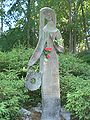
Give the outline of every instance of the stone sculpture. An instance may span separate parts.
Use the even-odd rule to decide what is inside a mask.
[[[62,38],[60,32],[56,27],[56,17],[55,13],[51,8],[45,7],[40,10],[40,21],[39,36],[39,40],[36,48],[32,56],[29,61],[28,68],[30,69],[37,61],[40,57],[40,69],[39,73],[34,73],[29,70],[26,77],[25,84],[26,88],[27,88],[32,91],[39,89],[40,85],[41,86],[42,102],[42,109],[41,120],[61,120],[61,116],[63,115],[61,111],[60,98],[60,91],[59,74],[59,65],[56,51],[63,52],[64,49],[62,45],[59,45],[54,42],[54,41],[58,40]],[[67,118],[63,117],[67,120],[70,120],[70,116],[69,116]],[[32,79],[35,80],[34,83],[32,83]]]

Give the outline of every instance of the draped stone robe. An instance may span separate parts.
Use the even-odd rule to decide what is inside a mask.
[[[41,62],[42,62],[42,74],[43,72],[42,77],[42,115],[41,120],[60,120],[60,91],[59,76],[59,68],[58,57],[56,53],[55,46],[54,48],[53,40],[55,39],[53,33],[51,33],[47,31],[45,33],[45,37],[47,40],[46,39],[47,43],[46,42],[47,46],[47,47],[51,47],[52,49],[52,51],[50,53],[50,58],[46,61],[45,62],[45,57],[44,54]]]

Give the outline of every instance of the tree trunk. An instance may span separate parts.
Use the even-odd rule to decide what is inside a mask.
[[[74,30],[74,35],[73,46],[73,53],[76,53],[76,30]]]
[[[77,32],[77,27],[76,29],[77,23],[77,13],[78,15],[77,9],[78,11],[77,4],[76,6],[74,2],[74,17],[73,22],[74,22],[73,35],[73,53],[76,53],[76,44]]]
[[[31,23],[30,19],[31,15],[31,2],[32,1],[28,0],[27,9],[27,44],[29,48],[30,43],[31,33]]]
[[[0,33],[0,37],[3,33],[3,0],[1,0],[0,6],[1,10],[1,24]]]
[[[34,47],[36,40],[35,34],[36,32],[35,26],[36,28],[35,23],[36,22],[35,15],[35,11],[36,13],[35,8],[35,0],[33,0],[33,13],[34,21],[33,19],[34,24],[33,29],[33,40],[32,44]]]
[[[69,40],[69,52],[72,52],[73,51],[73,47],[72,34],[72,29],[70,25],[70,27]],[[71,3],[72,5],[71,0],[68,0],[69,4],[69,23],[71,26],[72,22],[72,16],[71,5]]]
[[[84,2],[85,1],[81,0],[81,8],[82,12],[83,24],[84,30],[83,30],[85,35],[86,43],[87,48],[90,49],[89,46],[89,45],[86,33],[87,32],[86,21],[84,10]]]

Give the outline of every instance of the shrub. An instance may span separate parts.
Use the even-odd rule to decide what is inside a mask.
[[[81,78],[86,79],[90,79],[90,66],[82,60],[81,60],[74,55],[70,54],[64,54],[66,55],[60,54],[59,56],[60,70],[60,74],[63,76],[69,73],[70,74],[72,74],[77,77],[78,76]]]
[[[90,118],[89,109],[90,111],[90,80],[85,80],[81,78],[73,76],[74,75],[70,75],[62,77],[61,82],[61,90],[62,104],[71,112],[72,118],[72,119],[77,120],[75,119],[79,120],[77,119],[82,120],[89,120]]]
[[[19,49],[21,48],[13,49],[12,51],[8,52],[0,52],[0,71],[4,71],[6,69],[11,70],[9,69],[13,69],[18,70],[24,66],[25,67],[26,66],[31,55],[33,50],[31,49],[26,49],[25,47],[23,48]]]
[[[23,77],[25,77],[26,76],[27,68],[28,61],[31,55],[33,50],[31,49],[27,49],[24,47],[20,48],[14,48],[12,51],[8,52],[0,52],[0,98],[1,96],[0,103],[0,119],[3,120],[19,120],[19,114],[18,112],[21,106],[28,109],[33,106],[36,106],[37,102],[41,102],[41,98],[40,89],[34,92],[31,92],[25,89]],[[90,65],[89,65],[85,62],[74,55],[70,54],[59,54],[59,61],[60,65],[59,70],[60,70],[61,94],[61,102],[63,106],[64,106],[71,112],[72,116],[72,120],[89,120],[90,116],[89,114],[90,98]],[[33,68],[36,71],[38,71],[38,64],[35,64]]]
[[[25,89],[24,84],[23,76],[24,78],[26,75],[27,70],[27,66],[29,58],[32,53],[33,50],[32,49],[20,48],[22,49],[18,48],[13,50],[9,52],[0,52],[0,84],[0,120],[20,120],[19,115],[19,111],[21,107],[28,108],[28,110],[31,106],[35,106],[39,101],[40,103],[40,90],[39,90],[34,93],[33,91],[33,93]],[[33,69],[37,69],[37,65],[36,67],[35,65]]]
[[[61,54],[59,55],[60,71],[61,88],[61,100],[62,106],[64,106],[71,112],[72,118],[70,119],[75,120],[89,120],[90,118],[89,109],[90,111],[90,66],[82,60],[78,58],[74,55],[70,54]]]
[[[81,59],[89,64],[90,64],[90,50],[85,50],[87,51],[80,52],[77,56]]]
[[[24,102],[28,100],[27,99],[29,98],[29,95],[26,94],[27,92],[25,88],[24,89],[24,84],[23,80],[19,80],[17,76],[14,72],[7,72],[9,73],[4,74],[6,73],[0,73],[0,97],[1,98],[0,101],[0,119],[10,120],[13,119],[11,120],[16,120],[16,119],[18,116],[18,112],[20,108],[20,106],[23,106]]]

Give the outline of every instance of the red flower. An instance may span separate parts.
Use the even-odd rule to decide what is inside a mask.
[[[51,47],[47,47],[43,49],[46,51],[52,51],[52,48]]]
[[[52,51],[52,48],[50,46],[49,51]]]
[[[50,54],[47,54],[46,57],[48,60],[50,58]]]

